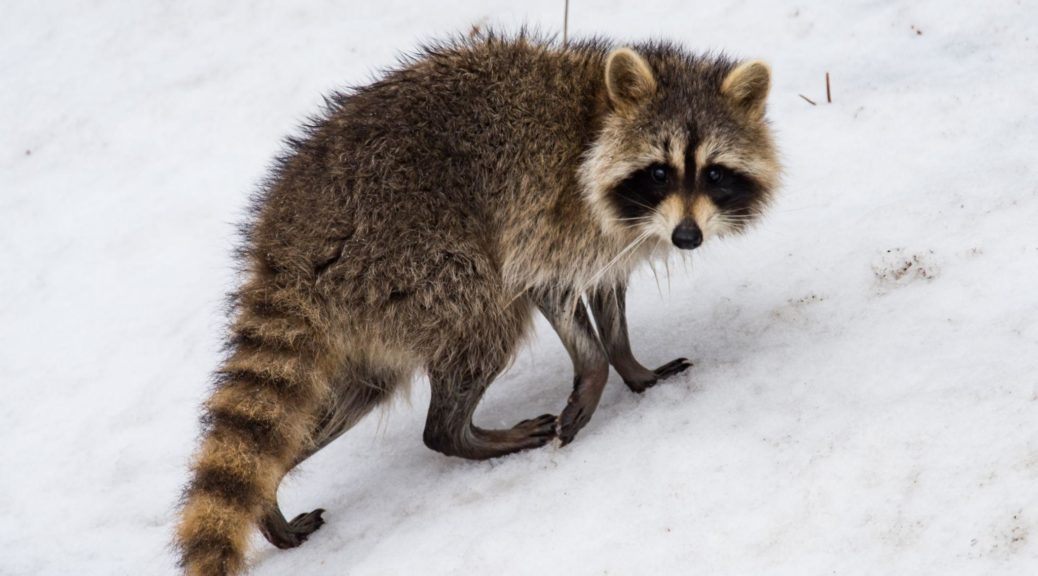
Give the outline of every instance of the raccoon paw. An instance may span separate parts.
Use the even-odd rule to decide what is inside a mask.
[[[524,420],[515,425],[509,432],[514,436],[520,439],[524,439],[529,446],[526,447],[538,447],[548,443],[555,437],[557,417],[551,414],[545,414],[536,418]]]
[[[283,518],[278,525],[265,525],[262,530],[267,539],[276,547],[282,549],[288,549],[297,547],[307,540],[310,535],[322,526],[325,522],[322,517],[325,509],[317,509],[310,512],[297,515],[294,519],[286,523]]]
[[[304,542],[308,536],[325,524],[322,515],[325,511],[324,509],[317,509],[307,513],[302,513],[298,515],[288,523],[290,527]]]
[[[687,358],[678,358],[659,367],[648,373],[646,378],[632,379],[625,379],[624,382],[634,392],[640,393],[655,385],[659,381],[664,380],[674,375],[684,371],[693,365]]]
[[[589,409],[580,402],[570,402],[559,416],[557,434],[563,446],[571,442],[579,431],[590,421],[593,409]]]
[[[694,365],[686,358],[678,358],[659,367],[654,370],[658,380],[663,380],[682,372]]]

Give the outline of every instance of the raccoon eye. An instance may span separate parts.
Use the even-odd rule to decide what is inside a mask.
[[[668,172],[666,168],[662,166],[658,166],[651,168],[650,173],[652,179],[655,183],[662,184],[667,182],[668,178]]]
[[[719,166],[711,166],[707,168],[705,176],[710,184],[718,184],[722,183],[727,175],[727,171],[723,168]]]

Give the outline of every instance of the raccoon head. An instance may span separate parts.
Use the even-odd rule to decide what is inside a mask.
[[[642,238],[656,237],[660,244],[671,244],[682,249],[695,249],[707,238],[741,232],[762,213],[778,183],[780,170],[765,113],[765,102],[770,86],[770,68],[760,60],[736,64],[728,60],[694,57],[667,46],[648,46],[636,51],[629,48],[616,48],[605,57],[603,90],[607,104],[600,130],[584,158],[579,172],[583,192],[606,233]]]

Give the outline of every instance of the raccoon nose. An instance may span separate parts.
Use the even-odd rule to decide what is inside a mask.
[[[672,236],[672,241],[674,245],[681,249],[693,249],[697,247],[702,243],[703,239],[702,233],[696,223],[690,219],[684,219],[674,230]]]

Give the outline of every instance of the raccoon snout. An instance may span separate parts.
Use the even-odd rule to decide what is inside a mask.
[[[693,249],[699,246],[703,240],[702,232],[696,223],[690,219],[686,218],[675,228],[672,234],[672,241],[675,246],[681,249]]]

